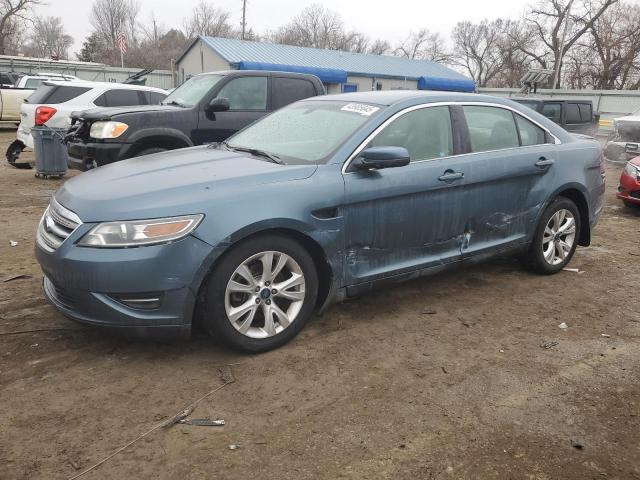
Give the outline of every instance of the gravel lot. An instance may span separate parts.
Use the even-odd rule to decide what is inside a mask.
[[[198,404],[191,418],[226,419],[226,427],[176,426],[158,429],[83,477],[87,479],[157,478],[162,479],[337,479],[468,479],[549,479],[640,478],[640,311],[638,306],[640,215],[623,207],[614,197],[619,167],[608,168],[607,207],[590,248],[579,248],[571,265],[585,273],[564,272],[549,278],[524,272],[514,260],[502,260],[382,290],[334,308],[312,321],[299,337],[279,351],[253,356],[231,352],[201,334],[178,344],[134,343],[71,322],[46,303],[40,290],[41,273],[33,255],[35,227],[50,196],[62,181],[34,179],[33,171],[18,171],[1,159],[0,174],[0,479],[63,479],[73,477],[225,382],[236,379]],[[2,154],[16,133],[0,131]],[[21,274],[32,277],[3,283],[3,279]],[[566,331],[557,327],[562,321],[570,325]]]

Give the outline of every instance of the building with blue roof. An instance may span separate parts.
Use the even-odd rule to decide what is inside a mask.
[[[476,87],[473,80],[436,62],[410,59],[392,56],[356,53],[224,38],[200,36],[192,42],[176,62],[180,84],[195,74],[234,69],[284,71],[316,74],[325,85],[328,93],[333,93],[376,90],[409,89],[473,92]]]

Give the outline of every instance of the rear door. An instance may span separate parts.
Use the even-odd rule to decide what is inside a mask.
[[[553,138],[538,125],[521,114],[501,106],[473,105],[463,105],[462,109],[469,134],[471,153],[468,157],[470,161],[464,171],[468,203],[466,212],[467,218],[466,227],[467,237],[463,247],[463,256],[468,257],[483,253],[489,253],[526,242],[535,224],[538,212],[546,198],[548,177],[554,175],[554,165],[557,155]]]
[[[269,79],[267,75],[261,76],[231,77],[221,88],[215,98],[224,98],[228,100],[230,107],[228,111],[222,112],[209,112],[205,105],[200,108],[198,115],[198,126],[193,135],[193,139],[196,144],[219,142],[224,140],[241,129],[265,115],[270,110],[269,95]]]

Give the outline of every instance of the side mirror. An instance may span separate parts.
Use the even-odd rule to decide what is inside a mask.
[[[353,164],[354,168],[360,170],[364,170],[392,168],[405,166],[410,163],[410,155],[406,148],[393,146],[385,146],[383,147],[371,147],[362,151]]]
[[[228,99],[224,98],[213,98],[209,104],[207,110],[210,112],[219,112],[228,111],[230,108],[230,104]]]

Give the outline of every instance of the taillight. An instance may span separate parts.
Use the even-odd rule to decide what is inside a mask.
[[[47,106],[41,106],[36,109],[35,116],[35,126],[42,126],[55,115],[57,111],[55,108]]]

